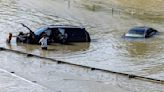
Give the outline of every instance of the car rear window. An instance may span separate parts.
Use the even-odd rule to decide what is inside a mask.
[[[143,29],[132,29],[127,33],[131,34],[135,34],[144,35],[145,34],[145,30]]]

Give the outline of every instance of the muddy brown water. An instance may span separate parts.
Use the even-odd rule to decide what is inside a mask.
[[[112,14],[110,9],[101,9],[108,7],[106,5],[99,7],[92,5],[84,5],[85,2],[79,0],[75,0],[70,2],[66,0],[65,1],[53,0],[30,0],[26,1],[22,0],[1,0],[0,5],[1,9],[0,10],[0,38],[1,47],[4,47],[18,50],[43,56],[78,64],[90,66],[98,68],[111,70],[119,72],[123,72],[133,74],[164,80],[164,54],[163,56],[164,48],[164,32],[163,28],[164,26],[164,22],[163,16],[158,16],[130,15],[119,12],[117,10]],[[5,41],[8,33],[11,32],[15,35],[21,31],[28,32],[28,30],[20,25],[20,23],[23,23],[30,27],[33,30],[35,30],[41,26],[52,24],[67,24],[80,25],[85,27],[90,34],[92,40],[91,43],[72,43],[68,45],[54,44],[48,47],[50,49],[47,51],[42,51],[39,45],[17,44],[13,37],[11,44],[6,44]],[[160,34],[153,37],[149,39],[129,40],[122,39],[121,36],[129,29],[135,26],[149,26],[154,28],[160,31]],[[12,58],[7,58],[9,61],[14,59]],[[9,54],[4,54],[4,56]],[[0,58],[3,60],[3,57]]]

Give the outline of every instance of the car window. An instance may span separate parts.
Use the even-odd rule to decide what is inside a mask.
[[[35,35],[39,35],[46,30],[48,29],[46,28],[41,28],[37,29],[34,33]]]
[[[45,29],[45,33],[48,35],[46,36],[50,36],[51,32],[51,31],[52,30],[48,29],[46,31]]]
[[[146,32],[149,34],[154,31],[150,29]]]
[[[127,33],[131,34],[135,34],[144,35],[145,33],[146,32],[142,29],[132,29]]]
[[[64,35],[65,31],[65,29],[61,28],[58,29],[61,34]]]

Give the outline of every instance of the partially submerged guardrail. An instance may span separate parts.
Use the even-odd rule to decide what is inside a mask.
[[[163,84],[164,84],[164,80],[157,79],[148,77],[141,76],[132,74],[125,73],[119,72],[108,70],[97,68],[89,66],[77,64],[72,63],[63,61],[57,60],[51,58],[43,57],[38,55],[26,53],[21,51],[9,49],[2,47],[0,47],[0,51],[7,51],[16,53],[21,54],[23,54],[27,56],[28,57],[34,57],[44,59],[49,60],[53,62],[56,62],[58,64],[66,64],[71,65],[78,66],[82,68],[86,68],[91,70],[92,71],[96,70],[108,73],[112,73],[124,76],[126,76],[131,79],[134,78],[134,79],[138,79],[147,81],[152,82]]]

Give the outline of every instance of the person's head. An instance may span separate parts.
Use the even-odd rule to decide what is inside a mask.
[[[47,35],[45,34],[43,34],[44,39]]]
[[[9,36],[12,36],[12,33],[9,33]]]

